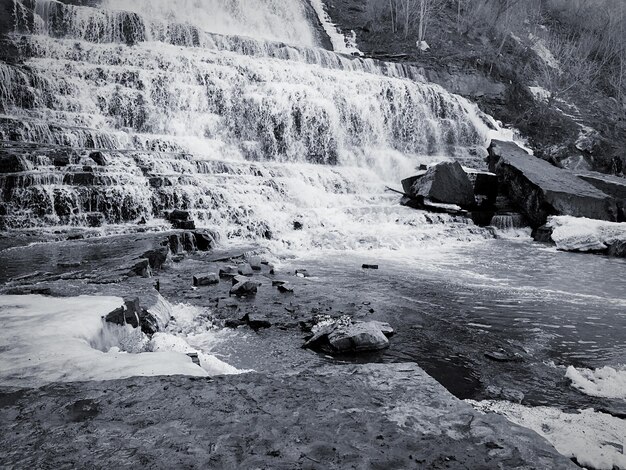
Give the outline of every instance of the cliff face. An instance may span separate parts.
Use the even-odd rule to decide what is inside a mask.
[[[591,170],[620,175],[626,173],[626,129],[625,110],[615,99],[597,90],[581,87],[553,100],[548,99],[535,79],[539,69],[545,66],[542,50],[531,43],[526,36],[532,37],[531,27],[546,28],[542,25],[528,25],[528,33],[521,38],[511,33],[504,41],[487,28],[465,28],[459,32],[456,21],[456,9],[451,5],[432,15],[425,40],[431,48],[422,52],[416,47],[417,31],[412,28],[406,38],[403,30],[392,34],[388,15],[375,16],[365,3],[354,0],[325,0],[328,12],[334,22],[345,32],[354,31],[358,47],[366,56],[407,63],[420,67],[424,77],[478,103],[481,109],[507,125],[517,128],[535,151],[536,155],[558,166],[578,170]]]

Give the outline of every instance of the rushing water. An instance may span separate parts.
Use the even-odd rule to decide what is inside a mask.
[[[472,103],[424,80],[415,68],[338,54],[319,46],[332,42],[340,52],[355,51],[328,22],[319,1],[239,0],[182,1],[114,0],[74,2],[92,6],[69,5],[55,0],[13,0],[14,31],[8,36],[24,63],[0,63],[0,151],[18,155],[22,171],[0,175],[0,228],[14,237],[27,229],[52,232],[72,227],[98,227],[119,232],[145,218],[149,226],[160,227],[165,210],[188,209],[198,224],[218,230],[226,244],[252,240],[281,258],[286,269],[295,256],[326,286],[320,292],[370,304],[399,331],[390,350],[365,360],[416,361],[460,397],[483,398],[488,384],[522,390],[529,404],[601,406],[619,410],[621,405],[582,395],[564,378],[568,365],[592,370],[607,366],[618,369],[626,363],[625,262],[597,256],[568,254],[528,242],[528,238],[495,239],[493,230],[476,227],[468,219],[401,208],[396,195],[385,192],[385,185],[396,186],[419,165],[453,158],[476,169],[484,167],[485,146],[491,136],[504,132]],[[33,251],[48,256],[55,248],[28,248],[3,251],[2,282],[33,264]],[[522,220],[515,213],[497,216],[493,223],[503,230],[515,230]],[[521,356],[522,360],[496,364],[484,354],[501,350]],[[86,260],[97,262],[108,253],[84,247]],[[253,367],[254,352],[235,359],[239,368]],[[380,271],[364,273],[357,267],[368,260],[381,265]],[[107,165],[98,165],[90,153],[102,150]],[[313,27],[316,13],[330,37]],[[39,268],[54,267],[57,260],[51,255]]]

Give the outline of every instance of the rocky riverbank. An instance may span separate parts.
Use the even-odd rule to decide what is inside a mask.
[[[35,467],[50,465],[55,467],[128,468],[135,466],[158,468],[186,467],[195,468],[296,468],[300,469],[343,468],[546,468],[563,469],[576,467],[535,433],[515,425],[496,415],[483,415],[455,398],[414,364],[329,366],[294,374],[249,374],[208,379],[181,377],[134,378],[118,381],[54,384],[35,390],[2,390],[0,397],[0,414],[5,430],[0,438],[0,446],[6,450],[0,459],[3,466]]]

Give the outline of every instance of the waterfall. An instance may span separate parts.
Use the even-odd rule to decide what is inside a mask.
[[[473,167],[481,167],[485,144],[497,125],[470,102],[424,80],[414,68],[343,55],[317,47],[321,43],[309,17],[314,11],[307,1],[251,0],[185,0],[175,5],[165,0],[110,0],[63,3],[56,0],[14,0],[15,32],[8,35],[24,62],[19,64],[0,63],[0,138],[4,143],[2,153],[17,156],[18,170],[0,176],[0,229],[57,226],[94,226],[158,220],[166,209],[189,209],[198,223],[220,229],[224,239],[243,238],[282,240],[282,244],[378,247],[394,245],[389,236],[367,228],[389,223],[409,227],[429,223],[415,213],[406,214],[383,189],[410,174],[421,163],[453,158]],[[304,218],[314,239],[290,233],[295,218]],[[398,236],[409,244],[423,237],[423,232]],[[106,165],[98,164],[90,155],[97,150],[105,155]]]

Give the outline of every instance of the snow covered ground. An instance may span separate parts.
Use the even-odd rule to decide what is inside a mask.
[[[32,387],[58,381],[110,380],[135,376],[170,375],[183,375],[201,376],[236,373],[238,370],[212,356],[197,351],[186,344],[184,338],[167,333],[156,334],[150,341],[139,329],[105,323],[102,317],[124,304],[122,298],[87,296],[64,298],[54,298],[35,295],[0,296],[0,384],[10,386]],[[198,352],[201,367],[193,363],[187,352]]]

